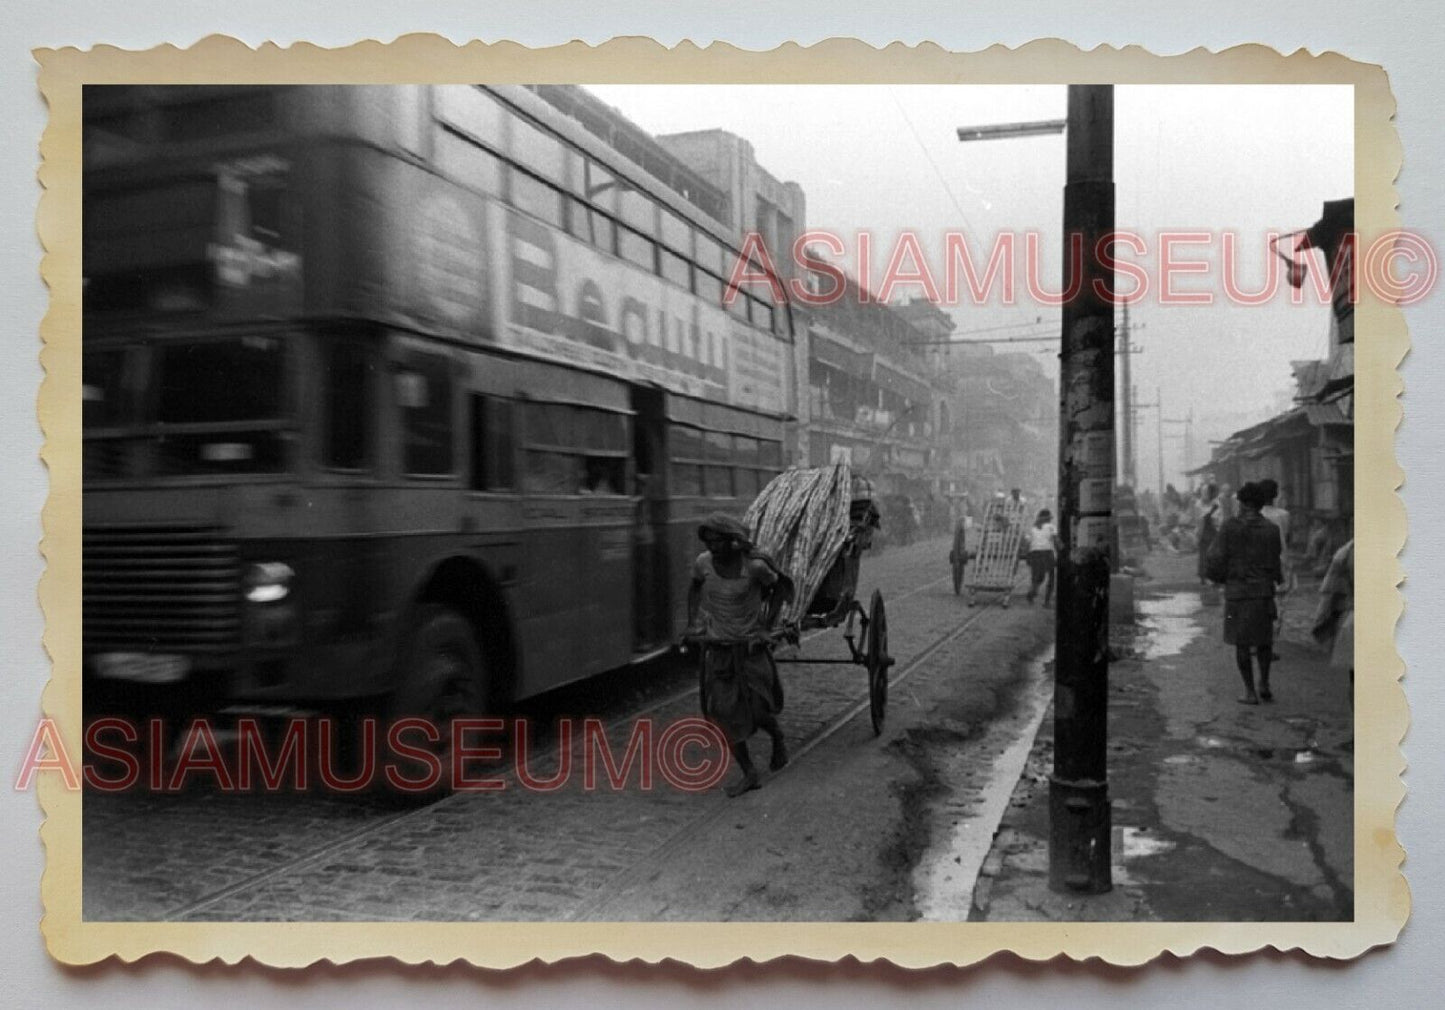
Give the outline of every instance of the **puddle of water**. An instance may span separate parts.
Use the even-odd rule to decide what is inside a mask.
[[[1198,592],[1182,591],[1163,596],[1150,596],[1140,598],[1138,605],[1141,612],[1147,615],[1182,617],[1188,616],[1197,610],[1200,604]]]
[[[1175,844],[1151,833],[1146,829],[1125,827],[1121,829],[1120,855],[1124,861],[1162,854],[1175,848]]]
[[[1178,765],[1196,764],[1200,762],[1200,758],[1194,755],[1184,754],[1170,755],[1164,759],[1164,763]]]
[[[1217,737],[1209,736],[1196,737],[1196,742],[1199,746],[1211,749],[1225,749],[1234,746],[1226,741]]]
[[[1314,751],[1306,749],[1295,753],[1293,760],[1295,764],[1305,764],[1312,763],[1319,759],[1319,755]]]
[[[1147,660],[1178,654],[1205,630],[1193,618],[1199,607],[1198,594],[1188,592],[1180,592],[1161,597],[1153,597],[1140,600],[1138,604],[1144,631],[1141,658]]]
[[[1114,827],[1112,834],[1112,872],[1113,882],[1116,887],[1135,886],[1143,882],[1130,871],[1138,868],[1138,859],[1165,853],[1173,849],[1175,844],[1151,834],[1146,829]]]

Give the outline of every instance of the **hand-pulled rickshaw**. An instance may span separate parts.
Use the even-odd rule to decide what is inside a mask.
[[[889,653],[886,611],[882,593],[875,588],[866,610],[856,597],[862,553],[871,546],[874,533],[881,526],[872,486],[865,478],[852,478],[846,467],[841,467],[841,479],[850,492],[847,514],[847,531],[825,565],[801,573],[803,583],[818,582],[804,606],[797,606],[798,581],[784,571],[767,605],[764,636],[777,664],[844,664],[861,666],[866,670],[871,721],[876,736],[883,730],[887,700],[889,670],[895,661]],[[778,646],[800,646],[803,632],[841,626],[849,654],[847,658],[810,658],[800,655],[776,656]],[[801,473],[822,475],[839,467],[832,467],[811,471],[791,471],[776,479],[758,498],[764,502],[777,482]],[[700,671],[698,690],[703,713],[707,713],[706,682]],[[735,644],[712,639],[711,644]]]

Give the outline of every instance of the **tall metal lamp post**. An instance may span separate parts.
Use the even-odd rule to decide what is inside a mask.
[[[1061,542],[1055,621],[1054,767],[1050,782],[1050,887],[1057,891],[1095,894],[1111,890],[1111,823],[1107,776],[1107,717],[1110,525],[1115,474],[1114,427],[1114,276],[1099,262],[1100,241],[1114,231],[1113,134],[1113,88],[1109,85],[1070,85],[1067,119],[958,129],[958,140],[969,141],[1066,132],[1067,166],[1064,193],[1064,292],[1060,361],[1059,533]]]

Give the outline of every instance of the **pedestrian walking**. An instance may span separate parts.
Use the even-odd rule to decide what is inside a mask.
[[[1348,672],[1350,704],[1353,708],[1354,655],[1353,632],[1353,538],[1335,552],[1319,589],[1320,599],[1312,629],[1312,637],[1330,651],[1330,667],[1335,670]],[[1353,746],[1351,738],[1346,743],[1346,747]]]
[[[1259,512],[1266,502],[1265,494],[1256,483],[1246,483],[1238,492],[1239,513],[1224,522],[1206,557],[1205,571],[1211,581],[1225,585],[1224,642],[1235,646],[1236,664],[1246,690],[1239,702],[1251,705],[1273,701],[1270,678],[1276,609],[1275,589],[1282,581],[1280,531]],[[1258,666],[1258,691],[1254,679],[1252,662]]]
[[[1040,585],[1044,584],[1044,605],[1049,606],[1052,601],[1055,584],[1056,554],[1059,544],[1057,533],[1050,510],[1044,508],[1038,513],[1033,527],[1027,532],[1028,544],[1027,558],[1031,576],[1031,587],[1026,597],[1033,604]]]
[[[1197,572],[1201,586],[1207,586],[1210,580],[1206,576],[1206,560],[1219,528],[1220,506],[1218,499],[1218,487],[1210,482],[1202,488],[1199,503],[1199,517],[1197,523],[1196,545],[1197,549]],[[1207,594],[1205,603],[1218,602]]]
[[[760,729],[772,739],[771,768],[776,771],[787,765],[788,757],[783,735],[776,718],[783,705],[783,693],[767,634],[786,597],[788,583],[770,559],[754,550],[748,530],[738,519],[716,512],[701,523],[697,533],[707,549],[695,558],[688,598],[688,628],[683,637],[700,642],[704,714],[718,724],[726,734],[741,777],[724,790],[730,798],[759,787],[762,782],[750,758],[747,740]]]
[[[955,521],[952,545],[948,557],[952,572],[954,593],[958,595],[961,591],[965,566],[972,555],[968,546],[971,518],[965,513],[961,513]]]
[[[1278,483],[1272,479],[1265,479],[1258,482],[1266,498],[1266,504],[1261,510],[1261,514],[1279,528],[1282,548],[1281,553],[1281,563],[1284,581],[1277,595],[1276,605],[1277,613],[1275,632],[1276,640],[1282,635],[1285,612],[1289,597],[1296,585],[1289,550],[1290,523],[1291,519],[1289,511],[1278,503],[1280,495]],[[1278,661],[1280,657],[1276,651],[1273,658]]]

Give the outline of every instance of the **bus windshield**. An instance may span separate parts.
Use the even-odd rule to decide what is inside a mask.
[[[86,353],[83,370],[86,440],[86,479],[277,473],[286,466],[288,411],[285,348],[281,337],[249,335],[113,347]]]

